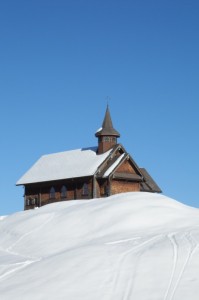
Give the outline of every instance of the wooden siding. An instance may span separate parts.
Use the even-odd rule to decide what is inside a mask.
[[[96,193],[95,197],[97,198],[101,197],[100,190],[100,186],[99,182],[95,179],[95,193]]]
[[[111,193],[112,195],[125,192],[131,192],[140,191],[140,183],[134,183],[126,181],[112,180],[111,187]]]
[[[100,180],[99,189],[100,187],[100,193],[99,197],[105,197],[109,196],[110,187],[107,179],[102,179],[104,180]]]
[[[82,178],[80,179],[72,180],[58,181],[43,183],[36,184],[26,185],[25,190],[24,205],[24,209],[30,209],[35,207],[36,206],[42,206],[47,204],[56,202],[63,201],[78,199],[88,199],[93,198],[93,185],[92,178]],[[62,198],[61,194],[61,190],[62,186],[66,186],[67,190],[67,197],[63,198]],[[83,187],[84,183],[88,184],[88,194],[84,195],[83,194]],[[51,187],[54,187],[55,191],[55,197],[51,198],[50,197],[50,191]],[[34,205],[32,205],[32,201],[36,201]]]
[[[129,160],[126,159],[116,170],[116,172],[127,173],[131,173],[135,174],[136,173],[134,169],[131,165],[129,161]]]
[[[108,141],[104,141],[102,136],[102,138],[101,138],[100,136],[98,143],[98,154],[100,154],[104,153],[112,148],[116,145],[116,141],[111,141],[113,140]],[[110,138],[112,138],[111,136]]]

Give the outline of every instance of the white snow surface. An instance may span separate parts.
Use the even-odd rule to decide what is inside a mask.
[[[199,296],[199,209],[191,208],[163,195],[138,192],[121,194],[101,199],[65,201],[44,206],[38,209],[16,213],[0,220],[0,300],[66,300],[190,300],[198,300]]]
[[[40,158],[17,182],[16,185],[21,185],[29,183],[41,182],[57,180],[69,178],[81,177],[94,175],[98,168],[106,158],[110,154],[111,150],[99,155],[96,154],[96,149],[98,148],[92,147],[94,148],[79,149],[62,152],[45,155]]]

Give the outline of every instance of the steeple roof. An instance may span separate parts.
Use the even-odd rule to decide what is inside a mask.
[[[120,133],[113,128],[113,126],[110,114],[109,108],[108,104],[107,107],[104,119],[102,124],[102,128],[99,129],[101,130],[98,130],[95,134],[96,137],[103,136],[111,136],[120,137]]]

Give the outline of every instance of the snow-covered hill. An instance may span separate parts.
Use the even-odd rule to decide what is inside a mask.
[[[35,210],[21,212],[0,219],[0,300],[6,300],[96,300],[199,300],[199,209],[188,207],[162,195],[143,193],[126,193],[103,199],[85,200],[62,202],[45,206]]]

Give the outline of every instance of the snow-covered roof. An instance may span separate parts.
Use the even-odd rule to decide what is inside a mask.
[[[112,172],[119,164],[125,155],[125,153],[124,153],[119,157],[118,158],[106,171],[103,176],[104,178],[109,176]]]
[[[97,133],[101,131],[102,129],[102,127],[101,127],[95,132]]]
[[[42,156],[16,183],[18,185],[22,185],[30,183],[42,182],[49,181],[71,178],[90,176],[94,175],[98,168],[108,156],[111,150],[99,155],[96,154],[97,148],[88,148],[84,149],[80,149],[62,152],[46,155]]]

